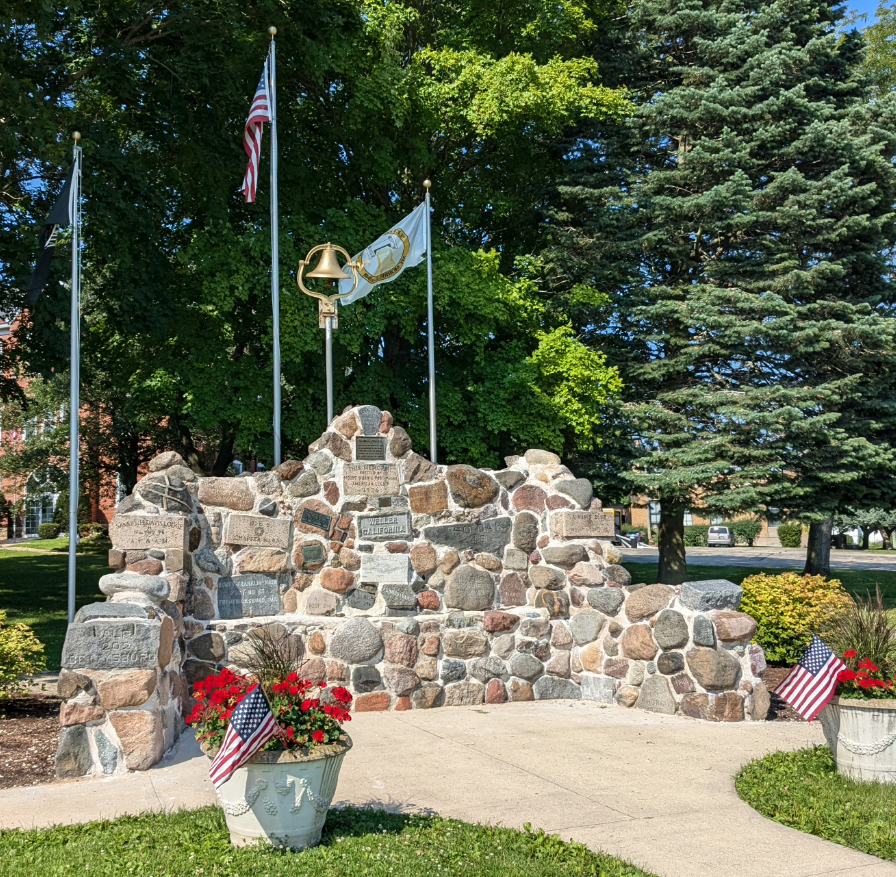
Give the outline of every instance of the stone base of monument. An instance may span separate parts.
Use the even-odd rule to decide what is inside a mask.
[[[894,783],[896,779],[896,699],[867,700],[846,698],[837,696],[820,712],[819,717],[827,742],[837,764],[839,772],[854,779]]]
[[[437,466],[414,452],[407,433],[373,405],[344,410],[302,460],[288,460],[274,470],[231,478],[199,477],[172,451],[156,457],[130,497],[121,502],[110,528],[112,573],[100,581],[109,602],[88,607],[70,629],[63,658],[65,746],[58,763],[62,776],[146,766],[174,739],[190,706],[189,686],[224,666],[245,669],[248,630],[263,624],[274,638],[290,638],[302,654],[301,675],[344,685],[354,693],[356,711],[420,708],[554,698],[579,698],[713,721],[764,719],[768,709],[762,649],[751,643],[755,621],[739,611],[740,587],[721,579],[671,586],[633,583],[612,545],[614,517],[553,453],[532,448],[495,471],[465,465]],[[99,687],[112,679],[121,696],[108,702]]]
[[[241,846],[261,841],[274,846],[298,849],[316,845],[319,841],[330,804],[334,795],[343,758],[353,744],[347,734],[334,744],[316,747],[305,753],[298,751],[262,752],[252,758],[217,789],[218,799],[223,809],[232,844]]]

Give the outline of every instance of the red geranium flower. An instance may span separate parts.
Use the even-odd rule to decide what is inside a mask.
[[[858,652],[854,649],[849,649],[844,652],[844,657],[847,658],[852,658],[856,657],[857,653]]]
[[[324,742],[325,737],[323,731],[319,729],[315,729],[312,733],[312,737],[316,742],[320,743]]]

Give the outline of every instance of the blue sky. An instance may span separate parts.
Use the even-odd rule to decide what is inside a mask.
[[[878,0],[847,0],[847,4],[849,8],[862,13],[868,13],[867,23],[870,24],[876,20],[875,12],[878,5]]]

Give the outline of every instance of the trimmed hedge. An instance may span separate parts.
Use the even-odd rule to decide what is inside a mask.
[[[37,529],[38,535],[41,539],[53,539],[59,536],[61,529],[59,524],[51,522],[46,522],[39,525]]]
[[[792,522],[779,525],[777,529],[778,537],[782,547],[798,548],[800,545],[803,531],[802,524],[798,522]]]

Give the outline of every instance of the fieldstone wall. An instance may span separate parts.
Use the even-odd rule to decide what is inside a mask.
[[[603,511],[587,479],[577,479],[555,454],[537,449],[506,459],[506,468],[496,472],[463,465],[437,466],[414,452],[406,432],[375,406],[361,406],[345,410],[300,461],[290,460],[270,472],[227,478],[197,477],[174,451],[156,456],[132,495],[121,503],[110,528],[112,573],[99,582],[109,601],[83,608],[67,634],[60,685],[63,728],[56,773],[68,776],[146,768],[157,760],[182,729],[191,684],[225,665],[241,669],[247,631],[264,624],[275,636],[294,638],[303,655],[302,675],[346,685],[355,694],[355,710],[403,709],[537,699],[578,698],[718,721],[764,719],[768,709],[762,650],[750,642],[756,623],[738,610],[741,589],[722,579],[675,586],[633,584],[611,543],[615,517]]]

